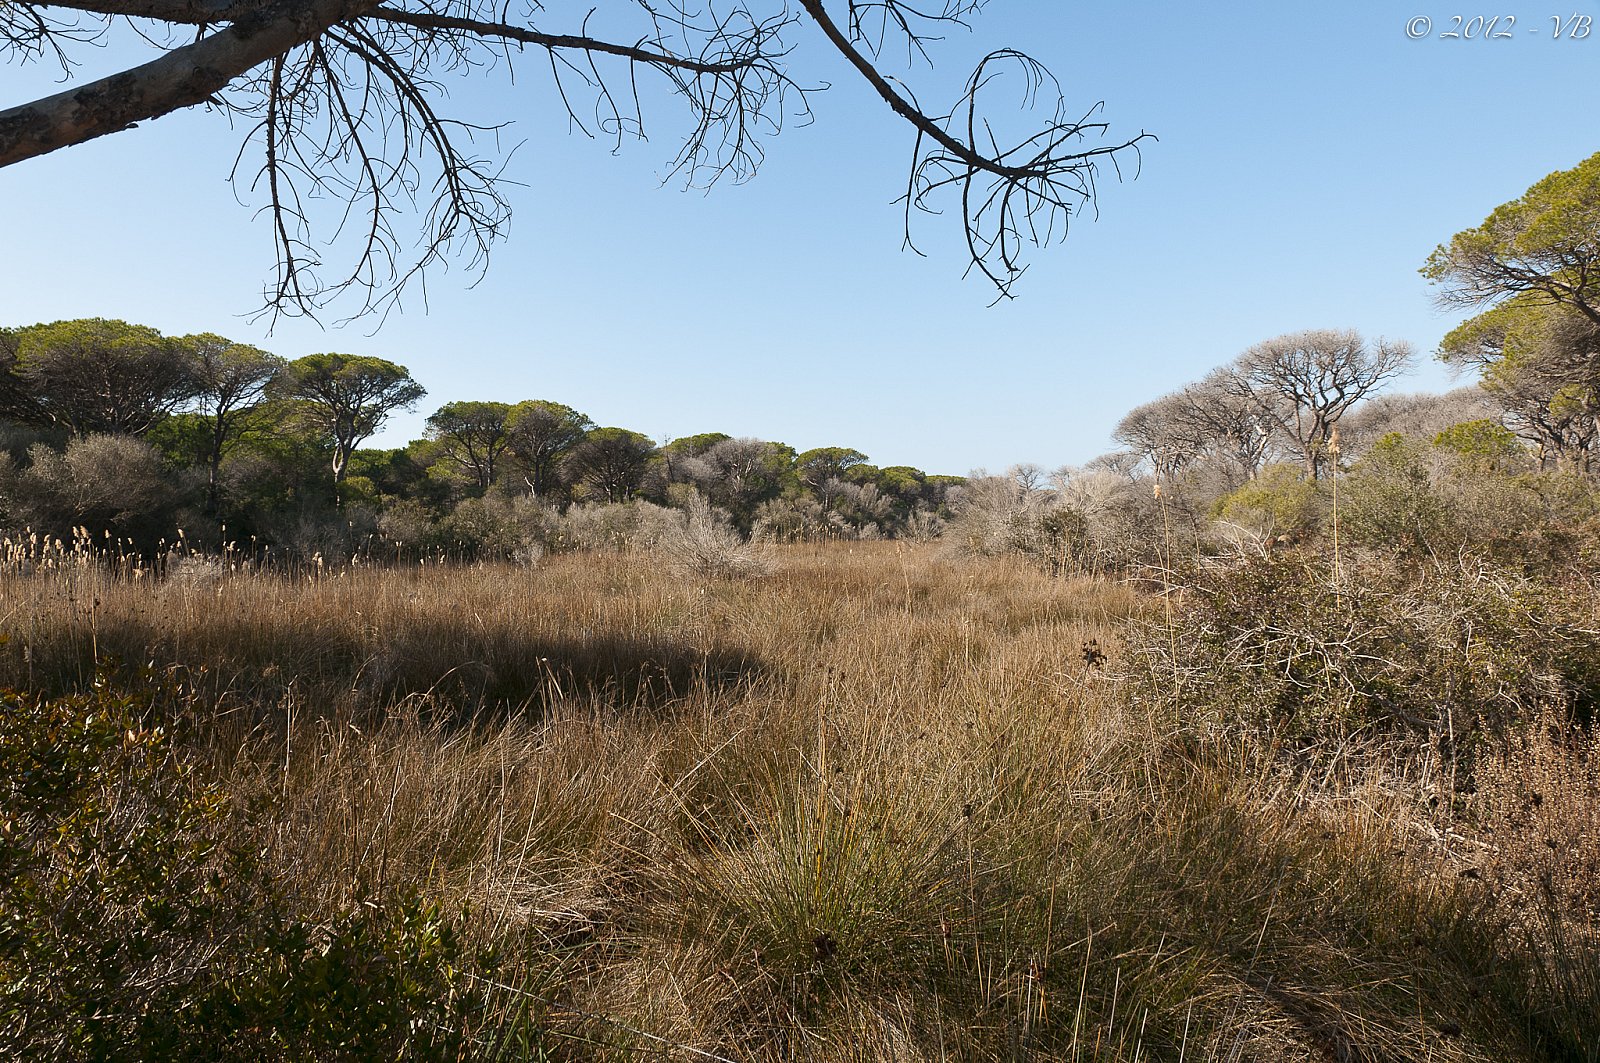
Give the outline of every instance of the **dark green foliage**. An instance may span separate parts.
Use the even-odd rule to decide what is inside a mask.
[[[213,518],[219,515],[221,497],[219,479],[221,462],[246,433],[263,426],[262,418],[255,416],[269,388],[284,370],[285,360],[254,347],[235,343],[212,332],[184,337],[178,341],[187,356],[191,370],[194,413],[185,415],[199,421],[199,456],[191,463],[205,466],[208,474],[207,511]]]
[[[510,442],[509,416],[513,407],[503,402],[457,401],[446,404],[427,419],[428,436],[437,442],[439,457],[462,474],[470,478],[480,494],[494,482],[498,460]]]
[[[601,427],[589,430],[584,437],[572,450],[567,462],[573,481],[583,486],[592,497],[610,502],[624,501],[634,496],[641,486],[646,469],[655,451],[654,445],[649,438],[640,433],[616,427]]]
[[[33,421],[61,426],[78,436],[94,433],[143,434],[196,391],[194,367],[185,345],[146,326],[95,318],[36,325],[14,331],[7,344],[14,353],[5,371],[12,384],[0,386],[22,401],[12,403],[14,414]]]
[[[472,1057],[467,1034],[483,1004],[466,972],[476,962],[439,909],[413,900],[361,906],[322,924],[295,918],[262,864],[221,841],[235,825],[221,795],[185,766],[154,717],[150,699],[114,693],[102,685],[90,693],[52,700],[13,693],[0,694],[0,1057],[47,1060],[293,1060],[332,1059],[451,1060]]]
[[[574,502],[664,502],[681,509],[696,494],[727,513],[741,535],[772,534],[787,538],[930,538],[938,531],[952,477],[929,477],[908,465],[879,470],[849,447],[817,448],[800,457],[786,444],[705,432],[678,438],[658,451],[648,437],[624,428],[597,428],[588,416],[555,401],[452,401],[428,418],[427,436],[400,448],[365,452],[358,449],[397,410],[412,407],[425,392],[403,367],[376,357],[328,352],[290,361],[212,333],[169,338],[146,326],[91,319],[0,330],[0,454],[0,532],[31,530],[67,539],[78,526],[152,543],[176,541],[180,525],[191,544],[213,551],[230,542],[243,556],[335,559],[363,554],[400,560],[423,550],[463,557],[529,556],[559,542],[533,542],[501,518],[511,501],[523,495],[561,512]],[[132,434],[155,446],[168,479],[155,492],[100,489],[118,483],[134,447],[94,442],[103,461],[69,461],[72,440]],[[131,487],[143,489],[150,478],[129,465]]]
[[[335,483],[343,480],[351,453],[362,441],[377,431],[393,410],[410,408],[427,393],[424,388],[411,378],[406,368],[378,357],[333,353],[307,355],[288,364],[272,383],[277,396],[297,401],[300,419],[331,444],[331,469]]]
[[[1534,296],[1539,303],[1565,305],[1600,325],[1600,209],[1600,154],[1595,154],[1570,170],[1553,172],[1533,185],[1519,198],[1497,207],[1480,226],[1460,232],[1433,251],[1421,272],[1430,281],[1443,287],[1443,300],[1452,305],[1477,306],[1523,295]]]
[[[674,439],[662,448],[663,452],[672,455],[695,456],[701,454],[718,443],[731,439],[728,434],[719,432],[707,432]]]
[[[209,430],[204,418],[193,413],[177,413],[162,421],[145,434],[144,439],[157,450],[168,465],[176,469],[205,466],[208,460]]]
[[[542,400],[528,400],[514,405],[507,420],[510,431],[508,451],[515,468],[516,485],[540,498],[560,496],[569,483],[561,468],[566,458],[583,439],[586,431],[594,426],[587,416],[563,404]]]
[[[798,455],[795,461],[797,472],[804,483],[814,489],[822,488],[830,479],[842,479],[852,467],[863,464],[868,460],[867,455],[851,448],[839,447],[824,447],[809,450]]]
[[[350,458],[350,476],[364,478],[372,484],[379,496],[388,499],[414,499],[437,509],[449,503],[449,484],[429,475],[433,444],[428,441],[418,441],[404,448],[380,449],[365,448],[356,450]]]
[[[254,535],[265,541],[285,542],[287,529],[303,519],[320,519],[333,513],[333,485],[329,470],[331,442],[296,423],[291,403],[271,403],[256,415],[271,422],[271,431],[251,432],[229,455],[222,465],[220,477],[223,519],[240,542]]]

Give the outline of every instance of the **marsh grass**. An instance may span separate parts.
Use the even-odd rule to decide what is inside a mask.
[[[1593,985],[1550,976],[1549,950],[1440,848],[1420,843],[1398,797],[1309,785],[1223,735],[1125,695],[1130,621],[1162,614],[1123,584],[1055,579],[1005,560],[957,564],[900,543],[773,547],[774,570],[760,581],[678,577],[650,554],[557,555],[530,566],[358,568],[286,577],[258,570],[156,582],[100,569],[2,577],[5,682],[70,691],[96,656],[153,664],[186,753],[239,810],[240,844],[258,853],[299,909],[335,922],[348,912],[417,894],[461,916],[469,940],[496,953],[494,1008],[474,1052],[528,1058],[790,1060],[1580,1059],[1584,1027],[1559,1022],[1564,1010],[1594,1004]]]

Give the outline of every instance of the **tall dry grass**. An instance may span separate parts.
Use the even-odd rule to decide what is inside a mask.
[[[63,690],[91,680],[96,657],[166,672],[167,707],[193,755],[233,794],[246,833],[305,912],[333,914],[414,890],[464,911],[473,935],[501,953],[494,979],[507,1023],[548,1058],[718,1058],[744,1060],[1584,1059],[1582,1044],[1540,990],[1541,969],[1490,897],[1403,833],[1378,801],[1335,802],[1252,772],[1259,761],[1205,742],[1118,692],[1126,621],[1148,605],[1122,584],[1060,580],[1002,561],[960,565],[895,543],[776,548],[770,576],[746,581],[682,577],[648,554],[557,556],[532,567],[353,569],[288,577],[253,571],[159,581],[82,567],[39,576],[0,574],[0,681]]]

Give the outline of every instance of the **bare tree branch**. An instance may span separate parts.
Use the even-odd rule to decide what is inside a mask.
[[[861,43],[863,13],[874,10],[884,22],[898,25],[918,51],[930,36],[912,28],[912,19],[958,24],[981,5],[982,0],[947,0],[943,14],[922,13],[894,0],[850,4],[852,34],[848,37],[828,14],[824,0],[801,0],[802,6],[832,43],[894,112],[913,126],[917,133],[906,194],[906,245],[916,250],[911,234],[912,211],[938,215],[935,198],[948,188],[959,195],[969,263],[995,286],[998,298],[1006,298],[1026,267],[1020,260],[1024,246],[1041,247],[1065,237],[1072,215],[1095,204],[1099,164],[1109,162],[1120,176],[1119,156],[1127,152],[1137,163],[1142,143],[1155,137],[1145,132],[1125,141],[1082,148],[1085,139],[1105,135],[1108,125],[1091,119],[1101,109],[1098,103],[1077,119],[1069,118],[1059,86],[1044,66],[1022,52],[1004,48],[981,59],[950,113],[933,117],[895,87],[868,56],[881,50],[881,43]],[[1033,108],[1046,88],[1055,94],[1044,128],[1003,146],[985,113],[984,91],[1008,72],[1023,78],[1023,109]]]
[[[499,38],[554,50],[562,49],[617,56],[650,66],[680,69],[701,74],[725,74],[748,68],[756,62],[759,52],[718,62],[709,62],[686,56],[679,56],[643,45],[621,45],[579,35],[545,33],[511,24],[401,10],[389,7],[379,7],[371,13],[372,17],[428,30],[444,30],[473,35],[480,38]]]
[[[789,117],[809,118],[808,92],[788,74],[786,31],[807,16],[915,134],[905,198],[907,247],[913,213],[938,214],[945,194],[958,197],[969,264],[1006,297],[1025,268],[1023,252],[1064,238],[1071,216],[1094,206],[1099,166],[1137,160],[1146,133],[1118,143],[1096,143],[1108,130],[1095,107],[1072,119],[1048,70],[1021,52],[1000,49],[982,59],[948,114],[932,115],[873,62],[894,37],[922,59],[943,29],[963,27],[984,0],[934,0],[924,9],[901,0],[848,0],[844,32],[820,0],[769,0],[766,11],[745,0],[691,7],[690,0],[614,0],[584,16],[576,32],[550,32],[537,0],[515,13],[508,0],[68,0],[54,5],[0,3],[0,46],[27,60],[50,52],[70,71],[64,45],[93,39],[122,17],[142,36],[152,22],[189,43],[146,38],[167,52],[148,64],[0,113],[0,166],[39,156],[201,102],[251,120],[232,175],[263,191],[278,265],[265,294],[267,312],[314,315],[342,292],[362,291],[359,313],[390,308],[434,266],[463,258],[469,270],[480,270],[509,221],[511,207],[500,191],[504,161],[496,124],[462,121],[443,112],[441,74],[514,66],[528,48],[543,52],[555,96],[577,130],[615,142],[646,137],[640,78],[654,76],[690,115],[668,172],[697,187],[748,179],[765,160],[760,137],[778,132]],[[988,104],[996,85],[1021,76],[1024,111],[1043,110],[1038,127],[1009,137],[998,130]],[[395,222],[414,214],[422,225],[414,241]],[[46,9],[78,12],[81,22],[59,21]]]
[[[263,0],[72,0],[69,6],[74,10],[128,18],[144,18],[172,24],[197,26],[237,21],[267,5]]]

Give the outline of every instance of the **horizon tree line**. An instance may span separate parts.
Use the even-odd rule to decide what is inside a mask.
[[[922,528],[936,520],[957,477],[931,476],[907,465],[880,469],[851,447],[821,447],[800,453],[783,443],[705,433],[657,444],[641,432],[598,424],[580,411],[551,400],[448,402],[426,418],[424,436],[396,449],[363,448],[395,411],[415,408],[427,393],[404,366],[373,356],[321,352],[291,361],[211,333],[166,337],[151,327],[104,319],[81,319],[0,330],[0,528],[83,528],[148,543],[185,521],[192,532],[289,544],[309,538],[327,542],[329,529],[382,534],[383,515],[403,512],[407,528],[425,528],[436,542],[449,538],[448,519],[467,502],[524,499],[559,512],[575,504],[649,503],[681,508],[699,494],[747,535],[758,529],[787,538],[900,535],[915,514]]]

